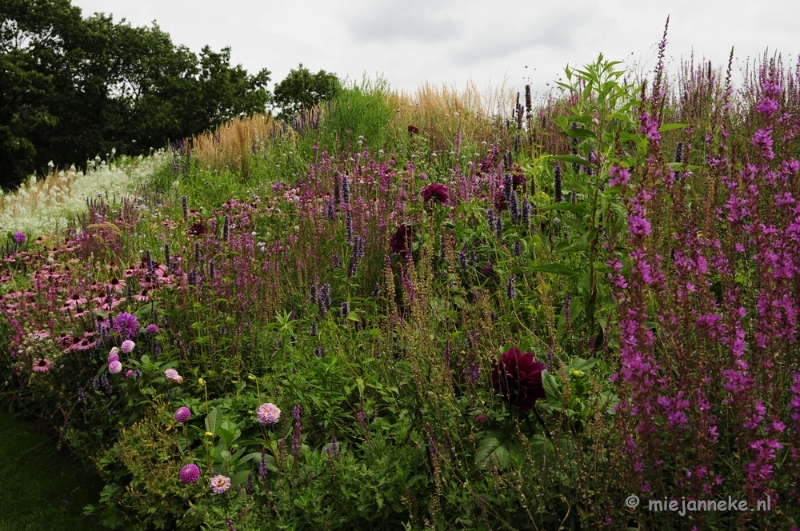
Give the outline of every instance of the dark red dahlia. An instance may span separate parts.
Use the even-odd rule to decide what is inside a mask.
[[[494,204],[496,209],[500,212],[508,209],[508,203],[503,192],[501,191],[496,194]]]
[[[390,243],[391,249],[393,253],[399,254],[405,258],[407,254],[407,249],[410,248],[413,231],[409,225],[402,224],[391,238]]]
[[[512,347],[497,360],[493,361],[493,369],[491,373],[491,377],[493,388],[500,393],[509,405],[519,407],[522,412],[527,412],[534,407],[535,402],[539,399],[545,398],[545,393],[542,381],[542,371],[546,369],[545,365],[536,361],[533,354],[529,352],[523,353],[516,347]]]
[[[187,230],[190,235],[198,236],[203,235],[206,231],[206,227],[204,221],[197,221]]]
[[[442,204],[446,204],[449,196],[447,187],[438,183],[433,183],[424,188],[421,193],[425,203],[432,199]]]
[[[419,129],[416,127],[412,125],[409,125],[408,128],[408,132],[411,134],[417,134],[419,133]]]

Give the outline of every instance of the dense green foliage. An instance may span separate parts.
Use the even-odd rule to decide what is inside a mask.
[[[800,193],[800,80],[777,59],[765,58],[738,93],[706,66],[687,65],[674,91],[663,73],[664,39],[654,77],[628,84],[618,63],[603,58],[566,74],[566,80],[546,103],[518,105],[508,117],[443,112],[435,104],[414,112],[427,123],[409,123],[383,83],[343,86],[329,104],[303,110],[291,125],[260,121],[263,132],[249,137],[257,118],[218,128],[212,141],[184,142],[133,197],[95,199],[67,231],[37,241],[9,232],[0,279],[0,376],[4,406],[47,423],[103,476],[106,485],[86,511],[113,529],[430,529],[709,530],[798,528],[800,462],[800,291],[800,214],[795,206]],[[648,501],[731,499],[757,510],[652,510]]]
[[[118,154],[137,155],[166,146],[168,142],[198,134],[236,116],[264,112],[271,96],[266,89],[270,73],[266,68],[252,76],[239,65],[231,66],[229,47],[216,52],[205,46],[198,57],[184,46],[176,46],[159,27],[132,27],[124,22],[114,23],[112,17],[100,14],[84,19],[79,8],[72,6],[68,0],[8,0],[0,4],[0,157],[0,186],[7,190],[16,186],[32,173],[44,174],[49,160],[62,168],[85,167],[85,161],[100,156],[104,158],[115,148]]]
[[[341,83],[336,75],[332,73],[328,73],[323,70],[313,74],[300,63],[297,69],[292,69],[285,79],[276,85],[274,92],[274,103],[282,109],[278,117],[288,122],[292,119],[301,111],[308,110],[321,101],[330,101],[337,95],[341,87]]]

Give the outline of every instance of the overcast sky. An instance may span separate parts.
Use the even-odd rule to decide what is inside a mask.
[[[439,85],[443,83],[463,89],[471,78],[482,92],[503,84],[516,91],[531,83],[534,93],[543,94],[568,64],[578,67],[596,58],[598,53],[649,70],[653,68],[665,21],[670,15],[667,54],[673,72],[683,58],[709,59],[724,71],[731,47],[735,48],[736,65],[742,67],[749,58],[760,56],[767,49],[782,53],[787,63],[794,64],[800,51],[800,3],[796,0],[673,0],[655,2],[651,0],[568,0],[564,2],[528,0],[327,0],[71,0],[87,17],[96,12],[111,14],[118,23],[123,17],[134,26],[149,26],[153,20],[176,42],[198,53],[206,43],[216,50],[230,45],[234,64],[240,63],[252,74],[264,67],[272,71],[270,90],[301,62],[313,72],[323,69],[353,81],[380,75],[394,88],[412,91],[426,81]]]

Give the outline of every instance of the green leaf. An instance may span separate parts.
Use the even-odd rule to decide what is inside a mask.
[[[241,484],[246,482],[248,477],[252,473],[248,470],[244,470],[236,473],[231,479],[231,487],[232,489],[236,487]]]
[[[575,204],[569,203],[559,203],[545,206],[541,207],[536,207],[540,210],[567,211],[577,212],[585,214],[589,214],[592,206],[585,202],[580,202]]]
[[[221,425],[223,419],[222,417],[222,413],[219,409],[215,407],[210,411],[205,420],[206,430],[207,431],[217,435],[217,430]]]
[[[542,381],[545,393],[549,401],[560,405],[562,401],[562,396],[560,387],[557,380],[555,378],[549,371],[542,371]]]
[[[670,124],[662,124],[659,128],[659,132],[666,132],[671,130],[687,128],[688,124],[674,123]]]
[[[499,467],[504,468],[510,464],[510,457],[508,449],[506,446],[511,440],[511,433],[504,431],[496,430],[487,433],[480,443],[476,453],[476,459],[479,464],[483,464],[492,459]]]
[[[546,157],[551,160],[555,160],[572,163],[576,163],[588,167],[592,167],[592,163],[589,161],[575,155],[554,155]]]
[[[552,263],[554,264],[546,264],[533,266],[528,268],[529,271],[540,272],[555,274],[559,275],[572,276],[574,277],[579,276],[579,272],[577,272],[570,268],[564,265],[560,264]]]

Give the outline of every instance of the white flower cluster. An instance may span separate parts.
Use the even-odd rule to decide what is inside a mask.
[[[5,195],[0,192],[0,227],[14,231],[21,231],[33,238],[54,232],[57,228],[62,229],[66,226],[67,219],[86,210],[86,197],[96,197],[101,193],[110,197],[130,194],[143,183],[161,166],[169,162],[166,154],[162,149],[149,157],[140,157],[125,164],[91,164],[95,169],[90,169],[86,174],[76,171],[75,166],[40,180],[33,176],[16,191]]]

